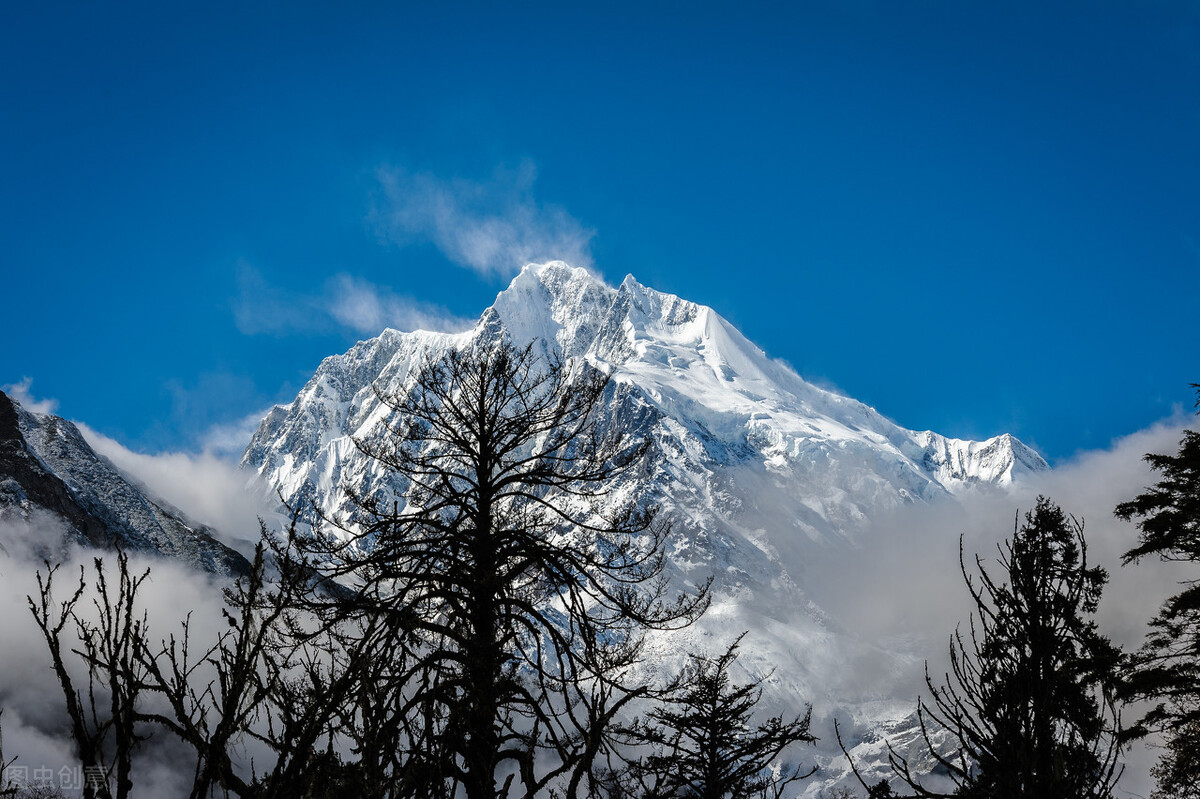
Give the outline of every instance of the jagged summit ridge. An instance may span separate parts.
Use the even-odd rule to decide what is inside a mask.
[[[652,636],[646,661],[668,672],[681,652],[711,650],[713,643],[747,629],[741,661],[752,674],[773,674],[769,690],[773,710],[803,712],[802,701],[829,713],[841,707],[866,730],[911,728],[911,697],[888,699],[854,681],[854,669],[830,668],[829,663],[850,663],[868,651],[896,675],[910,656],[902,651],[880,653],[828,616],[805,587],[821,556],[852,546],[869,522],[902,505],[951,498],[957,493],[1008,485],[1023,474],[1049,468],[1038,455],[1009,435],[975,443],[904,429],[861,402],[811,384],[757,347],[711,308],[642,285],[630,275],[614,288],[584,270],[556,262],[526,267],[483,313],[473,330],[453,335],[388,330],[324,361],[293,403],[276,407],[261,424],[243,458],[243,466],[258,473],[294,508],[312,500],[329,516],[345,509],[345,489],[401,495],[405,487],[360,452],[353,441],[378,435],[390,409],[378,401],[375,391],[404,392],[407,378],[424,359],[454,347],[505,340],[539,347],[545,354],[588,363],[612,376],[600,422],[652,442],[644,463],[606,488],[614,503],[631,499],[653,505],[671,528],[667,546],[668,569],[675,579],[698,582],[714,575],[714,605],[698,624],[668,638]],[[837,747],[827,740],[815,754],[818,763],[833,770],[812,781],[805,797],[815,797],[838,779]]]
[[[857,524],[877,511],[980,486],[1006,486],[1022,474],[1049,468],[1035,452],[1007,434],[978,443],[905,430],[862,403],[812,385],[762,351],[712,309],[645,286],[629,275],[615,289],[585,270],[559,262],[526,266],[483,314],[473,330],[456,335],[388,330],[324,361],[294,402],[271,410],[243,456],[243,465],[259,473],[290,502],[313,498],[329,512],[338,509],[346,481],[359,490],[370,489],[379,478],[354,446],[352,438],[370,436],[386,414],[371,386],[394,391],[426,356],[473,341],[507,339],[520,345],[533,342],[547,353],[568,359],[583,359],[611,374],[619,389],[612,423],[623,413],[637,417],[651,439],[663,483],[646,489],[677,502],[700,502],[709,513],[723,505],[746,504],[734,490],[738,472],[753,471],[755,483],[773,482],[790,497],[794,512],[784,525],[814,539],[852,535]],[[681,483],[702,489],[697,497],[681,499]]]

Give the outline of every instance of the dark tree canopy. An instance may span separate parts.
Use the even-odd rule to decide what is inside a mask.
[[[1158,730],[1166,733],[1167,745],[1156,771],[1159,787],[1157,796],[1190,799],[1200,796],[1200,574],[1166,602],[1153,620],[1145,643],[1132,660],[1127,686],[1128,696],[1156,703],[1130,733],[1135,736]],[[1200,432],[1185,430],[1176,455],[1148,454],[1144,458],[1160,476],[1160,481],[1137,497],[1116,507],[1116,516],[1137,523],[1139,542],[1123,556],[1126,564],[1151,555],[1171,561],[1200,562]]]
[[[809,732],[811,711],[788,722],[778,715],[756,725],[751,722],[762,695],[761,679],[742,685],[733,684],[729,671],[737,656],[740,637],[719,657],[689,655],[690,662],[643,720],[622,730],[626,745],[649,751],[618,770],[610,769],[603,780],[607,795],[645,799],[753,799],[757,797],[780,798],[788,785],[815,772],[782,762],[783,753],[797,743],[810,743],[816,740]]]
[[[937,764],[955,786],[950,794],[926,787],[927,780],[914,773],[907,760],[890,748],[892,770],[920,797],[958,796],[1015,799],[1030,797],[1057,799],[1110,796],[1119,773],[1119,716],[1114,697],[1120,652],[1098,632],[1093,619],[1107,576],[1103,569],[1088,565],[1082,524],[1042,496],[1034,508],[999,551],[1004,580],[997,580],[976,556],[977,577],[969,573],[960,550],[960,565],[976,609],[967,636],[957,630],[950,644],[951,669],[940,684],[925,675],[931,701],[918,703],[918,715],[925,743]],[[949,743],[937,739],[948,733]]]
[[[453,350],[430,362],[400,392],[377,395],[394,412],[385,435],[356,442],[361,450],[407,485],[403,499],[352,494],[356,525],[298,542],[311,569],[350,588],[351,597],[338,597],[329,605],[338,613],[399,620],[396,681],[410,690],[398,705],[399,723],[421,734],[408,755],[451,794],[459,785],[469,799],[507,795],[508,786],[530,797],[563,778],[576,788],[600,746],[605,726],[619,706],[645,689],[625,684],[628,669],[639,659],[642,631],[688,624],[705,608],[704,592],[669,599],[663,574],[662,529],[649,513],[633,504],[600,506],[613,479],[641,462],[649,442],[633,442],[599,424],[599,411],[610,393],[607,377],[593,369],[535,357],[532,349],[505,344]]]

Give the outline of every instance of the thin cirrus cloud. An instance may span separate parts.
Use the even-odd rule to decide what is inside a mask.
[[[487,179],[448,178],[392,166],[378,169],[379,188],[369,219],[381,240],[398,246],[432,244],[451,262],[487,277],[510,277],[526,264],[560,260],[592,270],[590,245],[595,233],[560,207],[540,202],[534,193],[537,171],[530,161],[514,169],[499,168]],[[242,263],[238,275],[239,292],[233,308],[238,329],[246,335],[278,335],[346,329],[373,336],[386,327],[402,330],[420,329],[438,332],[458,332],[471,328],[473,321],[456,316],[438,305],[423,302],[345,273],[332,276],[317,295],[295,292],[269,283],[255,267]]]
[[[455,332],[471,328],[473,321],[452,315],[438,306],[417,301],[381,288],[361,279],[343,274],[335,277],[330,284],[328,312],[340,325],[364,333],[377,333],[386,327],[404,330],[418,329],[445,332]]]
[[[537,167],[526,161],[515,169],[497,169],[488,180],[445,178],[427,173],[417,173],[398,167],[384,167],[378,171],[380,190],[372,216],[379,237],[398,246],[432,243],[448,260],[486,277],[511,276],[527,263],[562,260],[591,270],[593,264],[589,245],[595,233],[560,207],[539,202],[533,192]]]
[[[305,294],[291,291],[272,285],[252,266],[241,263],[238,277],[239,293],[232,306],[238,330],[247,335],[280,335],[321,332],[339,328],[374,336],[387,327],[405,331],[421,329],[437,332],[457,332],[471,328],[473,321],[456,316],[439,306],[418,301],[362,279],[343,273],[329,279],[320,294]]]

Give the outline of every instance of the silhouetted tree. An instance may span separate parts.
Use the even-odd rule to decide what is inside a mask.
[[[38,598],[27,597],[29,607],[50,651],[53,669],[63,691],[72,737],[83,769],[100,769],[107,779],[99,785],[84,784],[84,799],[114,797],[107,780],[116,779],[116,799],[125,799],[132,789],[132,757],[148,734],[146,728],[151,719],[140,709],[146,687],[144,663],[140,657],[146,634],[146,613],[138,610],[137,593],[149,574],[148,570],[136,575],[130,569],[127,554],[117,551],[118,577],[115,586],[109,581],[102,558],[94,558],[96,585],[91,601],[96,615],[81,614],[76,610],[87,589],[84,567],[70,598],[56,604],[53,597],[54,579],[59,567],[46,564],[47,572],[38,574]],[[86,665],[88,677],[86,694],[75,685],[66,661],[72,653]],[[74,629],[75,646],[64,640],[63,633],[69,623]]]
[[[638,661],[643,631],[689,624],[705,607],[704,592],[669,599],[663,574],[662,527],[633,503],[603,512],[598,508],[611,481],[641,461],[649,442],[630,442],[617,430],[604,431],[598,423],[609,381],[593,368],[534,357],[532,349],[504,344],[453,350],[427,363],[402,391],[377,395],[394,412],[384,434],[355,442],[362,451],[407,486],[402,499],[353,493],[354,518],[318,525],[312,536],[291,536],[291,563],[343,588],[313,602],[333,618],[358,618],[369,626],[389,626],[395,669],[387,676],[389,710],[372,723],[393,729],[405,750],[393,768],[422,775],[428,795],[452,795],[459,787],[468,799],[543,795],[556,781],[565,780],[578,792],[616,706],[645,689],[626,682],[629,668]]]
[[[355,795],[362,798],[420,795],[396,791],[395,781],[383,779],[379,753],[385,749],[390,764],[397,756],[396,734],[371,726],[371,719],[389,708],[387,672],[396,659],[383,623],[365,624],[358,618],[325,619],[311,607],[312,571],[295,570],[296,561],[284,559],[281,569],[269,567],[263,542],[258,545],[250,572],[225,589],[224,629],[208,647],[193,650],[190,619],[155,651],[144,648],[149,688],[165,697],[172,713],[152,717],[191,746],[197,757],[191,799],[231,793],[256,799]],[[237,771],[237,750],[245,738],[258,739],[276,756],[251,779]]]
[[[1133,657],[1127,687],[1129,696],[1157,703],[1130,731],[1130,737],[1142,736],[1153,730],[1164,732],[1167,744],[1155,773],[1159,784],[1159,796],[1191,799],[1200,795],[1200,574],[1165,603],[1151,623],[1147,641]],[[1186,430],[1175,455],[1147,454],[1144,459],[1162,476],[1158,483],[1134,499],[1117,505],[1115,515],[1126,520],[1137,520],[1139,544],[1123,555],[1125,564],[1152,555],[1168,561],[1200,562],[1200,432]]]
[[[9,760],[5,760],[3,749],[3,740],[2,729],[0,729],[0,797],[7,797],[15,795],[18,790],[17,786],[13,785],[7,774],[9,768],[15,760],[15,757]],[[0,709],[0,719],[3,714],[3,709]]]
[[[1156,790],[1151,794],[1152,799],[1200,799],[1200,725],[1190,723],[1171,730],[1163,747],[1163,753],[1158,762],[1150,771],[1156,781]],[[1181,703],[1177,702],[1177,709]]]
[[[868,790],[868,799],[893,799],[898,796],[890,784],[887,780],[881,780]]]
[[[625,746],[649,750],[620,769],[608,769],[601,780],[602,792],[612,797],[637,797],[641,799],[745,799],[783,796],[787,786],[816,772],[781,762],[782,754],[795,744],[815,742],[810,730],[811,707],[804,715],[786,722],[779,715],[753,726],[751,720],[762,696],[761,680],[735,686],[728,673],[737,656],[741,636],[719,657],[690,656],[690,661],[644,719],[622,730]]]
[[[236,768],[234,750],[247,735],[267,740],[280,756],[272,775],[289,762],[285,750],[305,745],[303,735],[277,739],[262,734],[256,723],[268,729],[273,709],[285,704],[295,712],[312,712],[314,706],[296,702],[294,697],[280,694],[279,685],[295,683],[295,676],[287,673],[287,664],[279,638],[279,627],[291,609],[286,580],[271,582],[262,542],[256,548],[251,570],[225,589],[226,608],[221,612],[227,627],[210,643],[192,641],[191,616],[183,622],[179,633],[166,639],[154,650],[146,640],[139,649],[147,690],[162,697],[170,711],[154,713],[150,718],[191,746],[197,755],[190,799],[201,799],[216,793],[244,796],[257,792]]]
[[[920,730],[933,760],[956,787],[950,795],[925,786],[926,780],[889,744],[890,767],[918,797],[960,796],[993,799],[1110,797],[1119,773],[1119,715],[1115,697],[1120,651],[1098,632],[1093,619],[1107,575],[1102,568],[1088,566],[1083,524],[1041,496],[1034,508],[1000,550],[1000,562],[1006,581],[995,580],[976,555],[977,578],[968,573],[960,544],[960,567],[976,608],[968,636],[957,630],[950,642],[950,671],[940,685],[925,671],[931,702],[918,701]]]
[[[226,589],[225,629],[210,641],[194,641],[190,615],[177,633],[153,648],[138,592],[150,572],[132,573],[127,555],[117,551],[117,580],[109,580],[103,558],[94,558],[95,587],[90,589],[83,567],[68,599],[54,600],[58,565],[38,574],[38,595],[27,600],[50,652],[52,668],[64,692],[71,733],[82,767],[105,775],[103,780],[89,779],[84,786],[84,797],[127,797],[133,788],[133,755],[157,727],[174,734],[197,753],[191,797],[226,796],[284,797],[317,795],[316,788],[331,783],[316,746],[318,737],[328,734],[344,718],[344,676],[313,686],[313,674],[327,678],[347,656],[324,638],[313,645],[315,635],[299,642],[287,632],[297,616],[293,581],[269,575],[261,544],[251,570]],[[248,735],[267,742],[279,757],[268,771],[253,782],[237,771],[235,750]],[[87,688],[77,687],[72,661],[86,668]],[[304,720],[280,730],[271,723],[281,717]],[[301,653],[315,670],[306,672]]]
[[[649,445],[600,428],[597,411],[608,395],[608,381],[593,369],[537,359],[530,350],[501,345],[448,353],[424,366],[403,393],[379,397],[395,413],[383,435],[357,445],[407,487],[401,499],[353,494],[355,516],[339,529],[323,518],[303,534],[294,522],[282,537],[265,534],[250,571],[226,589],[225,625],[213,640],[195,641],[190,617],[168,638],[152,646],[137,594],[148,573],[133,575],[124,553],[118,553],[119,581],[110,586],[101,558],[95,559],[94,615],[77,612],[88,588],[83,570],[71,597],[60,603],[53,598],[56,567],[49,567],[29,605],[47,643],[82,765],[113,776],[121,799],[132,789],[131,756],[155,724],[188,744],[196,754],[192,796],[297,797],[352,795],[372,799],[437,799],[560,795],[575,797],[588,790],[592,762],[607,747],[613,718],[630,702],[649,693],[649,687],[631,678],[645,631],[688,625],[705,609],[707,587],[671,598],[663,572],[662,527],[634,504],[601,503],[612,481],[640,462]],[[249,737],[265,743],[276,757],[249,776],[238,769],[238,747]],[[74,654],[88,671],[87,693],[77,688],[68,663]],[[111,799],[110,787],[88,784],[84,796]]]

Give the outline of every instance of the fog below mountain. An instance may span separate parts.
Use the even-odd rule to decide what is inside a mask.
[[[1120,440],[1107,450],[1083,453],[1049,472],[1020,481],[1009,489],[907,506],[873,521],[852,545],[812,549],[799,572],[803,591],[824,611],[823,622],[844,641],[825,649],[814,639],[807,650],[789,649],[803,608],[775,607],[763,596],[743,606],[723,599],[697,628],[681,636],[677,654],[688,648],[716,652],[744,630],[750,630],[740,665],[742,675],[760,677],[775,669],[768,683],[769,713],[790,710],[814,702],[814,732],[822,739],[816,748],[798,752],[803,762],[823,761],[826,768],[807,784],[807,795],[815,796],[824,780],[842,769],[830,752],[832,717],[850,723],[854,704],[875,702],[910,712],[922,690],[923,660],[928,658],[934,674],[944,668],[948,637],[972,609],[958,567],[958,540],[961,533],[968,559],[977,553],[993,564],[996,544],[1011,535],[1016,514],[1030,508],[1037,494],[1047,494],[1069,512],[1085,520],[1090,560],[1107,568],[1111,577],[1098,613],[1102,631],[1127,648],[1136,646],[1158,605],[1186,575],[1182,566],[1152,561],[1121,567],[1120,556],[1136,538],[1132,526],[1112,517],[1112,508],[1154,481],[1141,457],[1147,452],[1174,452],[1187,417],[1182,415]],[[10,610],[0,618],[0,703],[4,708],[4,755],[32,768],[61,766],[75,760],[65,733],[61,691],[51,673],[46,648],[25,606],[25,596],[37,590],[33,574],[46,554],[67,556],[60,577],[64,590],[81,565],[90,566],[91,552],[56,553],[36,543],[56,541],[61,532],[50,520],[0,526],[1,603]],[[200,634],[221,624],[219,582],[171,561],[138,561],[153,568],[144,598],[154,635],[167,636],[190,611]],[[137,796],[185,796],[190,775],[174,746],[161,735],[140,755]],[[1129,753],[1119,795],[1148,795],[1154,752],[1139,744]],[[826,682],[815,697],[791,692],[790,662],[805,662],[809,674],[804,681]],[[181,510],[198,513],[226,499],[232,481],[217,478],[207,483],[214,489],[191,507],[181,501]],[[144,457],[129,471],[154,470],[154,457]]]
[[[968,572],[974,574],[976,554],[998,576],[997,548],[1043,494],[1086,524],[1089,563],[1104,566],[1112,577],[1098,612],[1102,632],[1127,649],[1140,644],[1146,622],[1187,573],[1180,565],[1149,562],[1122,568],[1120,558],[1137,540],[1133,526],[1113,518],[1112,509],[1154,482],[1143,454],[1175,451],[1189,416],[1182,413],[1100,450],[1080,453],[1052,470],[1034,450],[1005,434],[978,443],[902,428],[871,407],[814,385],[755,346],[713,310],[642,285],[629,276],[615,289],[588,272],[558,262],[526,267],[466,334],[386,331],[322,362],[295,400],[267,411],[238,465],[207,453],[135,453],[81,425],[81,435],[104,460],[191,518],[216,527],[224,541],[244,552],[257,535],[258,517],[274,530],[284,523],[279,498],[297,508],[312,502],[331,515],[345,508],[346,490],[403,500],[405,486],[354,443],[388,436],[392,411],[379,392],[403,395],[419,365],[451,348],[529,341],[539,356],[601,371],[612,378],[596,411],[600,430],[649,445],[637,468],[618,474],[598,489],[599,512],[615,511],[628,502],[655,508],[672,529],[665,542],[668,572],[680,587],[714,578],[711,608],[702,620],[682,631],[650,635],[642,677],[657,681],[677,671],[691,653],[717,655],[744,633],[735,679],[764,679],[763,714],[801,714],[811,703],[817,744],[794,754],[820,769],[803,787],[806,798],[851,778],[832,731],[837,720],[855,754],[874,779],[881,777],[879,735],[910,742],[926,661],[933,675],[944,673],[949,638],[974,610],[959,565],[960,538]],[[92,552],[61,549],[55,520],[35,513],[25,522],[0,522],[0,602],[12,611],[0,618],[0,706],[4,706],[5,753],[31,765],[58,768],[72,759],[62,739],[61,698],[37,630],[24,607],[41,558],[65,559],[64,577],[91,563]],[[140,560],[153,569],[143,600],[149,611],[152,641],[174,632],[190,611],[198,631],[222,625],[220,582],[174,561]],[[143,749],[139,795],[170,796],[187,783],[176,748],[163,738]],[[1131,796],[1149,794],[1152,754],[1141,744],[1131,752],[1122,791]]]

